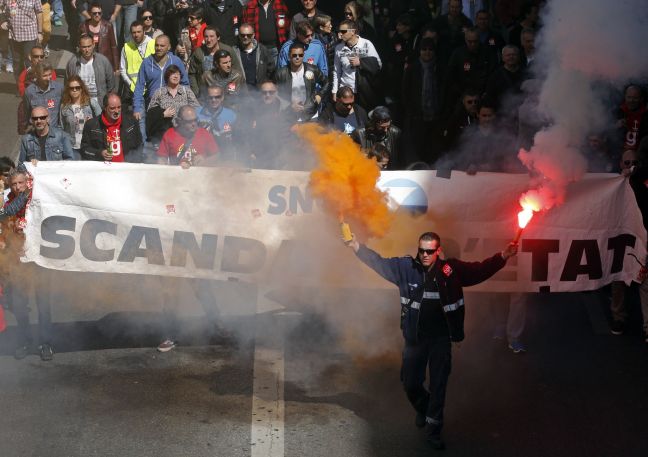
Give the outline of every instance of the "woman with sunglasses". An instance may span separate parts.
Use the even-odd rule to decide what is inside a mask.
[[[143,9],[141,13],[140,20],[143,25],[145,35],[146,35],[154,40],[158,36],[163,34],[162,30],[155,27],[156,23],[154,19],[154,15],[152,9]]]
[[[79,76],[75,75],[68,78],[66,82],[61,105],[61,124],[63,129],[70,137],[74,154],[75,160],[81,160],[80,150],[83,131],[86,121],[101,114],[101,108],[99,104],[91,98],[85,84]]]

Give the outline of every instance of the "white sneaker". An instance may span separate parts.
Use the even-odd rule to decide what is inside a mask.
[[[162,342],[161,342],[157,348],[158,352],[167,352],[171,350],[176,346],[176,342],[170,339],[167,339]]]

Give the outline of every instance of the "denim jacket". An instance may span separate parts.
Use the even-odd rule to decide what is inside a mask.
[[[61,130],[55,127],[50,126],[45,146],[45,153],[47,161],[70,160],[74,160],[73,152],[69,136]],[[34,159],[40,160],[41,154],[39,141],[34,132],[21,136],[20,153],[19,160],[24,162]]]

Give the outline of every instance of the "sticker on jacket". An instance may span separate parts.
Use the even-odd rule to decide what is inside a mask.
[[[448,278],[452,273],[452,269],[449,264],[445,264],[442,269],[442,271]]]

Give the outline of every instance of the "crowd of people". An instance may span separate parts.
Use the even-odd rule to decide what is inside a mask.
[[[295,133],[296,124],[315,123],[349,136],[378,167],[388,170],[425,169],[461,170],[472,174],[484,171],[526,172],[516,155],[521,148],[531,149],[536,133],[552,123],[538,109],[543,72],[536,60],[536,46],[546,2],[541,0],[247,0],[0,0],[0,51],[6,72],[13,72],[20,101],[17,116],[20,140],[19,163],[0,158],[5,187],[1,235],[3,306],[10,304],[18,324],[17,360],[29,355],[32,345],[28,308],[29,280],[34,282],[39,318],[39,355],[44,362],[53,358],[48,269],[18,262],[24,239],[25,209],[30,200],[32,179],[22,162],[69,160],[151,163],[188,167],[200,165],[299,170],[309,169],[311,159]],[[441,314],[464,310],[460,282],[453,285],[454,303],[446,303],[435,280],[426,282],[422,267],[403,257],[397,265],[353,241],[352,247],[365,262],[382,272],[394,269],[392,280],[405,288],[411,326],[404,329],[406,340],[423,335],[443,335],[442,345],[406,346],[404,366],[406,392],[417,411],[417,426],[430,428],[430,441],[438,450],[444,446],[440,437],[452,331]],[[611,123],[607,129],[589,132],[581,147],[591,172],[616,172],[629,177],[648,227],[648,109],[643,85],[628,84],[609,107]],[[514,353],[527,351],[520,338],[524,328],[526,302],[523,294],[509,295],[510,312],[496,328],[494,338],[506,338]],[[48,59],[51,27],[63,26],[63,18],[68,26],[69,49],[74,53],[59,76]],[[615,281],[611,286],[611,333],[622,334],[627,326],[626,284]],[[165,352],[175,348],[177,328],[173,293],[165,294],[165,331],[157,350]],[[440,252],[440,236],[429,232],[419,238],[419,262],[431,271]],[[207,313],[213,312],[216,296],[208,280],[190,282]],[[514,244],[493,258],[478,276],[480,282],[500,268],[518,249]],[[457,268],[472,284],[470,264],[438,262],[447,277]],[[645,338],[648,344],[648,280],[640,286]],[[422,387],[427,362],[444,373],[427,391]],[[420,282],[421,272],[425,288],[410,296],[401,269]],[[420,307],[423,325],[416,317]]]
[[[90,2],[79,0],[0,0],[0,47],[6,71],[13,71],[19,103],[17,118],[21,136],[19,161],[83,160],[155,163],[190,167],[196,165],[226,165],[272,169],[308,169],[310,158],[294,132],[295,124],[316,123],[349,136],[382,169],[452,169],[476,173],[482,171],[525,172],[516,155],[520,148],[532,148],[535,133],[551,123],[537,110],[541,82],[536,57],[536,39],[542,26],[543,0],[380,0],[343,2],[331,0],[105,0]],[[610,106],[610,116],[618,121],[603,131],[592,131],[583,141],[582,152],[588,159],[589,171],[634,174],[648,146],[648,115],[644,86],[630,83]],[[29,174],[18,165],[2,163],[8,191],[2,217],[13,217],[12,231],[20,234],[30,181]],[[51,26],[61,26],[63,18],[68,23],[69,47],[74,53],[59,76],[48,58]],[[625,286],[616,282],[612,288],[613,333],[623,333],[626,316],[623,305]],[[41,341],[41,355],[45,360],[52,357],[51,341]],[[49,310],[44,299],[43,319],[47,325]],[[519,341],[512,342],[514,352],[525,350]],[[643,211],[646,199],[639,199]]]
[[[32,109],[47,107],[49,127],[67,132],[75,159],[126,161],[156,163],[165,157],[161,144],[184,145],[176,130],[185,120],[178,114],[183,106],[195,107],[197,125],[188,129],[190,136],[205,129],[216,141],[174,150],[191,160],[212,157],[207,163],[273,169],[306,169],[310,164],[292,128],[296,124],[314,122],[349,135],[382,168],[392,170],[419,168],[517,172],[525,171],[517,157],[518,149],[532,147],[534,134],[552,121],[541,116],[536,108],[541,84],[534,63],[544,1],[536,0],[323,1],[311,0],[112,0],[93,2],[62,0],[22,2],[18,10],[10,0],[0,1],[0,50],[15,77],[21,101],[18,114],[18,130],[22,135],[35,132]],[[584,139],[583,151],[590,160],[590,171],[618,171],[622,154],[636,150],[648,131],[644,87],[630,85],[617,105],[619,123]],[[97,122],[104,135],[112,125],[105,113],[109,99],[117,95],[124,109],[115,119],[127,126],[138,124],[140,137],[128,129],[129,145],[122,152],[120,129],[111,128],[119,140],[110,142],[117,148],[104,154],[86,148]],[[68,24],[69,46],[76,53],[66,64],[63,83],[47,58],[50,24],[58,25],[63,17]],[[34,159],[21,150],[21,159]]]

